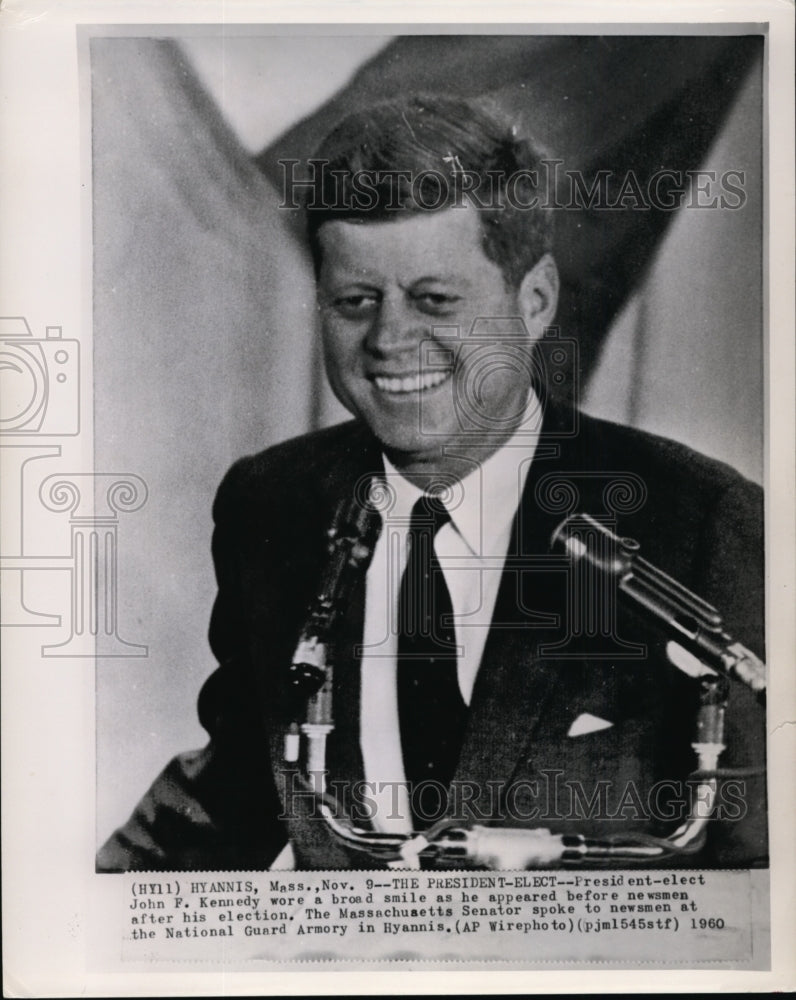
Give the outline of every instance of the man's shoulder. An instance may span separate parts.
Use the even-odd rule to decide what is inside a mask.
[[[242,458],[232,467],[240,469],[242,473],[256,476],[282,467],[295,468],[299,465],[312,469],[327,466],[332,458],[349,455],[360,455],[374,446],[375,440],[365,426],[359,421],[351,420],[333,426],[294,437],[270,446],[257,453]]]
[[[271,446],[257,453],[241,457],[230,468],[220,486],[216,499],[216,508],[231,496],[240,499],[249,496],[261,498],[264,492],[286,496],[297,495],[309,489],[323,488],[337,478],[355,474],[358,469],[365,470],[379,460],[379,445],[363,424],[353,420],[295,437]]]
[[[697,490],[720,493],[727,489],[738,488],[757,493],[761,487],[744,477],[729,464],[701,453],[682,443],[654,433],[581,413],[576,450],[582,457],[584,467],[599,465],[607,471],[627,470],[658,481],[668,482],[674,487],[687,483]]]

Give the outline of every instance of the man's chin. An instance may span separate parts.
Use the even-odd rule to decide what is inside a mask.
[[[431,446],[426,438],[422,443],[418,442],[397,441],[393,438],[381,441],[384,453],[395,468],[403,475],[421,488],[429,488],[429,477],[443,477],[460,481],[473,472],[479,462],[471,457],[463,442],[457,447],[455,438],[437,438]]]
[[[444,455],[442,444],[436,441],[430,446],[428,441],[422,442],[408,441],[404,439],[397,439],[389,434],[379,438],[384,452],[395,467],[399,469],[409,466],[425,467],[432,469],[439,464]]]

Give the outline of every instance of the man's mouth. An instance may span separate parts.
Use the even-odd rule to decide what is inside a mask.
[[[397,377],[378,375],[374,376],[373,380],[377,388],[382,392],[390,394],[405,394],[424,391],[435,388],[449,379],[452,373],[452,369],[434,371]]]

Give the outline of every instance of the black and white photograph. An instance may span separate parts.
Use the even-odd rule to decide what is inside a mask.
[[[756,18],[575,21],[382,23],[237,19],[82,18],[72,27],[78,99],[69,155],[79,167],[78,309],[3,300],[3,635],[14,669],[26,656],[41,697],[86,739],[50,805],[82,810],[73,835],[86,902],[84,969],[93,975],[302,973],[308,968],[437,973],[639,971],[621,990],[660,970],[771,974],[782,957],[778,875],[786,875],[793,763],[782,769],[791,695],[782,610],[793,525],[779,529],[793,464],[774,425],[776,362],[773,273],[788,274],[771,251],[779,188],[773,183],[772,64],[779,65],[767,4]]]

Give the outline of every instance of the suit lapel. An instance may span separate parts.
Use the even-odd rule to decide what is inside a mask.
[[[559,684],[561,661],[547,660],[538,654],[539,647],[561,638],[566,581],[565,560],[550,554],[550,537],[567,512],[539,499],[550,474],[578,467],[575,442],[555,435],[564,422],[557,408],[551,406],[530,469],[514,524],[493,618],[471,702],[470,716],[455,781],[473,782],[477,789],[486,788],[488,782],[508,783],[534,733],[548,721],[548,711]]]

